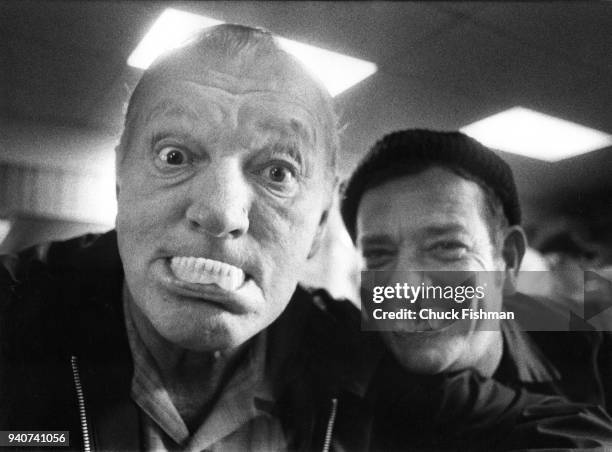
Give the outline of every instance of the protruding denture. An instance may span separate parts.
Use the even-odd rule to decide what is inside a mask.
[[[244,283],[245,275],[242,269],[226,263],[210,259],[195,257],[183,257],[173,257],[170,262],[170,266],[175,276],[179,279],[186,282],[202,284],[215,284],[224,289],[230,291],[236,290]]]

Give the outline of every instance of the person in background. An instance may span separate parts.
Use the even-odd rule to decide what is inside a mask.
[[[359,312],[350,302],[334,300],[323,291],[307,291],[296,284],[302,269],[317,252],[326,224],[336,182],[337,130],[330,95],[264,30],[226,24],[201,32],[185,46],[163,55],[145,72],[130,99],[116,159],[118,210],[115,232],[38,246],[0,261],[0,431],[69,431],[69,450],[379,450],[504,449],[511,445],[539,447],[590,447],[611,443],[611,421],[594,406],[570,403],[564,397],[544,396],[497,382],[471,370],[435,377],[412,373],[403,350],[387,350],[377,336],[359,331]],[[578,420],[571,432],[564,427]]]
[[[596,268],[598,259],[597,253],[594,247],[579,239],[573,234],[568,231],[562,231],[544,239],[538,248],[540,252],[548,262],[551,270],[557,273],[551,291],[551,297],[562,297],[579,302],[584,299],[584,271]]]
[[[346,226],[364,260],[365,270],[380,272],[469,272],[500,275],[488,282],[485,301],[491,311],[507,310],[517,313],[517,320],[499,320],[495,327],[483,327],[484,319],[473,319],[463,329],[453,320],[432,322],[421,319],[407,320],[395,330],[381,333],[406,368],[425,375],[438,375],[473,369],[482,375],[507,384],[547,394],[563,395],[575,402],[593,403],[612,411],[612,388],[609,332],[569,332],[568,317],[557,316],[545,303],[516,293],[517,274],[526,248],[526,239],[521,226],[521,211],[512,171],[502,158],[475,140],[459,132],[444,132],[414,129],[390,133],[377,142],[349,178],[342,203],[342,215]],[[554,329],[558,331],[548,333],[528,331]],[[471,301],[474,306],[483,301],[474,297]],[[567,423],[568,434],[576,424]]]
[[[549,297],[560,305],[558,309],[570,309],[577,315],[588,319],[589,324],[594,328],[605,331],[612,331],[612,278],[602,269],[596,246],[580,239],[578,235],[569,231],[561,231],[544,239],[538,248],[549,264],[551,280]]]

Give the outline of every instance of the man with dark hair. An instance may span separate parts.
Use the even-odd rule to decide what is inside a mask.
[[[499,156],[475,140],[459,132],[441,132],[425,130],[406,130],[390,134],[381,139],[365,157],[348,181],[341,209],[346,226],[363,258],[366,270],[391,273],[401,271],[413,273],[464,272],[497,276],[488,278],[484,299],[473,298],[471,303],[495,312],[515,312],[521,318],[508,318],[484,325],[485,318],[470,318],[461,330],[453,319],[428,321],[421,318],[409,319],[393,331],[382,332],[383,336],[405,367],[421,374],[438,374],[473,369],[482,375],[513,385],[526,387],[543,393],[564,395],[577,402],[588,402],[611,408],[612,387],[608,376],[612,365],[606,357],[602,341],[609,340],[608,333],[569,333],[571,324],[555,324],[565,332],[526,332],[525,320],[533,330],[546,330],[559,319],[546,305],[515,293],[516,277],[526,246],[526,239],[521,227],[521,210],[511,169]]]
[[[359,332],[359,313],[350,303],[332,300],[324,291],[307,291],[297,285],[301,269],[316,252],[335,190],[336,123],[329,95],[265,31],[234,25],[222,25],[201,33],[187,45],[162,57],[144,74],[131,99],[117,156],[117,232],[38,247],[2,259],[0,280],[0,430],[69,430],[72,450],[392,450],[413,448],[505,448],[507,435],[533,446],[594,446],[610,439],[612,430],[596,408],[508,387],[469,371],[432,379],[406,372],[375,336]],[[572,416],[583,420],[570,435],[558,426]],[[564,416],[548,416],[551,407],[565,406]],[[540,419],[548,421],[546,432],[537,428]]]

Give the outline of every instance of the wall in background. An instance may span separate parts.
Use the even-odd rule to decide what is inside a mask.
[[[97,224],[108,226],[113,224],[116,210],[114,180],[114,147],[118,138],[100,131],[84,128],[59,126],[28,121],[12,121],[3,123],[0,138],[0,215],[7,217],[20,215]]]
[[[15,215],[24,215],[112,226],[116,212],[114,177],[108,175],[86,171],[78,172],[72,170],[6,163],[0,163],[0,214],[6,218]]]

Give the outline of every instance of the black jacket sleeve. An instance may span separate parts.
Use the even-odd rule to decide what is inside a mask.
[[[453,374],[429,376],[415,376],[406,372],[388,356],[372,385],[381,389],[378,406],[386,425],[381,428],[383,434],[393,438],[396,445],[416,445],[425,450],[479,450],[483,451],[502,450],[528,450],[570,448],[607,450],[612,449],[612,420],[601,407],[587,404],[570,402],[565,397],[532,393],[523,388],[507,386],[493,379],[483,377],[472,371],[465,371]]]

